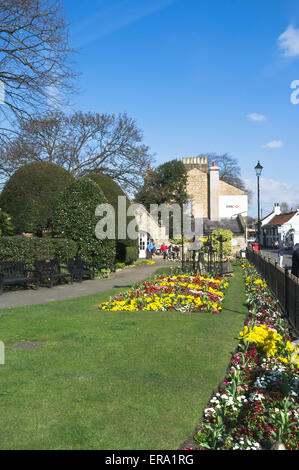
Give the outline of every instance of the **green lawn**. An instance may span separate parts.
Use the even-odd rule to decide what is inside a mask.
[[[193,432],[213,390],[223,378],[231,356],[237,344],[237,334],[245,321],[247,310],[244,304],[244,290],[239,267],[232,279],[225,298],[224,310],[221,315],[169,312],[99,312],[96,306],[112,293],[108,292],[79,299],[0,311],[0,339],[6,344],[6,364],[0,367],[0,449],[177,449]],[[22,340],[42,342],[45,346],[32,351],[13,349],[9,347]]]

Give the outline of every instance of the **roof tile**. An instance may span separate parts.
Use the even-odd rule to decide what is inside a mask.
[[[292,211],[292,212],[280,214],[281,215],[277,215],[271,219],[269,223],[264,226],[264,228],[268,226],[268,227],[273,226],[278,226],[282,225],[287,222],[295,215],[296,215],[297,211]]]

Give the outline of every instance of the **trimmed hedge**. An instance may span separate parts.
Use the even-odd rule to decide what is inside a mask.
[[[100,268],[113,266],[115,259],[115,240],[106,239],[102,240],[98,239],[95,234],[95,229],[99,218],[95,214],[97,206],[107,202],[106,198],[97,184],[87,177],[83,177],[66,188],[64,192],[57,199],[53,213],[52,220],[53,235],[62,238],[64,237],[75,241],[78,245],[78,254],[86,263],[93,264]]]
[[[41,235],[42,231],[51,226],[51,218],[53,206],[59,194],[70,184],[74,181],[73,176],[63,168],[55,164],[47,162],[35,162],[26,165],[17,170],[11,177],[5,185],[0,197],[0,207],[11,216],[11,221],[17,234],[26,233],[32,233]]]
[[[72,240],[64,239],[43,238],[19,236],[12,237],[0,237],[0,261],[27,261],[29,268],[34,268],[34,260],[47,259],[53,259],[58,258],[64,264],[68,258],[74,258],[77,254],[78,248],[77,243]]]
[[[131,264],[139,258],[138,240],[131,240],[130,238],[122,239],[117,239],[118,233],[118,197],[122,196],[126,197],[126,203],[127,209],[131,203],[125,193],[119,185],[111,178],[109,176],[98,173],[93,174],[89,174],[88,177],[89,178],[96,182],[103,192],[107,200],[113,207],[115,211],[115,222],[116,244],[116,260],[120,262],[124,262],[127,264]],[[136,218],[133,216],[126,216],[126,226],[127,225]],[[126,249],[131,248],[128,250]]]

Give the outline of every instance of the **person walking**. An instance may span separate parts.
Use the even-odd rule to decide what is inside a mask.
[[[283,267],[283,262],[285,251],[285,245],[283,242],[282,245],[279,246],[278,251],[279,266],[282,267]]]
[[[293,252],[292,259],[292,268],[291,273],[295,276],[299,278],[299,247]]]
[[[150,241],[147,247],[148,259],[150,259],[151,261],[152,257],[154,250],[155,247],[152,241]]]

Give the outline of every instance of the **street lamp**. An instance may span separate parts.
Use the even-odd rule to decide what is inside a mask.
[[[257,178],[257,189],[258,207],[258,242],[260,247],[261,239],[261,228],[260,223],[261,225],[260,218],[260,181],[259,183],[260,178],[263,168],[259,161],[258,160],[257,166],[256,164],[255,170]]]

